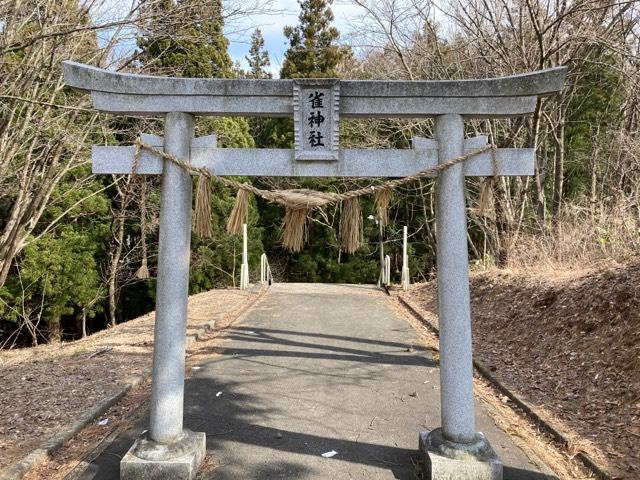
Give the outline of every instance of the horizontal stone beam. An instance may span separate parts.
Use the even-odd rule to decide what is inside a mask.
[[[195,95],[228,97],[233,96],[247,97],[280,96],[291,97],[293,90],[293,81],[286,79],[225,79],[166,77],[121,73],[69,61],[63,62],[65,81],[67,85],[81,90],[142,95],[169,95],[190,96]],[[502,97],[546,95],[562,89],[566,73],[566,67],[559,67],[523,74],[487,79],[419,81],[377,80],[340,80],[341,97],[379,97],[383,98],[412,97]]]
[[[339,162],[299,162],[294,159],[294,151],[285,149],[191,148],[191,163],[200,167],[205,167],[220,176],[268,176],[291,177],[404,177],[437,166],[437,148],[394,150],[341,150]],[[93,151],[93,174],[130,174],[132,169],[134,147],[122,147],[94,146]],[[498,173],[505,176],[520,176],[533,175],[535,154],[533,149],[497,149]],[[493,174],[493,166],[491,152],[485,152],[466,161],[464,171],[466,176],[489,176]],[[153,153],[143,150],[138,165],[137,174],[162,174],[162,159]],[[470,147],[468,151],[479,147]]]
[[[106,112],[136,115],[155,115],[175,111],[204,115],[289,116],[293,114],[293,80],[247,79],[203,79],[160,77],[113,72],[73,62],[64,62],[65,83],[74,88],[91,92],[95,108]],[[530,113],[534,110],[537,97],[555,92],[562,88],[566,74],[566,67],[561,67],[525,74],[491,79],[432,81],[414,81],[340,80],[340,118],[375,117],[427,117],[455,112],[470,117],[492,118],[514,116]]]
[[[529,114],[535,110],[536,96],[518,97],[442,97],[406,97],[398,98],[356,97],[345,97],[341,95],[339,118],[412,118],[429,117],[453,113],[460,114],[470,118],[502,118]],[[259,98],[234,96],[230,97],[197,95],[190,96],[140,95],[92,92],[94,108],[99,111],[136,116],[150,116],[173,111],[180,111],[203,116],[235,116],[288,117],[293,116],[293,103],[291,97],[267,96]]]

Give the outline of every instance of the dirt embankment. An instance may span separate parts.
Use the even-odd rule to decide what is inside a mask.
[[[130,378],[150,369],[153,346],[153,328],[156,314],[152,312],[139,318],[100,332],[80,341],[0,352],[0,471],[10,466],[60,430],[67,428],[97,404],[119,392],[129,382]],[[202,329],[203,324],[215,318],[217,326],[233,316],[234,312],[250,302],[256,295],[236,290],[213,290],[189,297],[188,334],[194,334]]]
[[[636,262],[623,267],[594,271],[531,273],[525,272],[489,271],[472,275],[472,309],[475,358],[493,371],[496,377],[532,406],[545,418],[571,439],[571,450],[583,450],[614,478],[640,479],[640,455],[636,452],[640,437],[640,291],[640,263]],[[412,290],[404,294],[410,302],[429,312],[437,311],[436,288],[433,282],[414,286]]]

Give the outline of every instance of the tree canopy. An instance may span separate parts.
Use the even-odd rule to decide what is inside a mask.
[[[136,176],[92,176],[87,163],[92,145],[128,145],[143,132],[163,135],[161,119],[101,116],[92,111],[90,97],[64,87],[60,62],[69,59],[111,69],[144,74],[205,78],[269,78],[278,66],[265,48],[263,30],[251,28],[245,71],[231,59],[224,23],[250,14],[253,6],[239,2],[233,10],[219,0],[136,0],[124,18],[109,18],[106,0],[95,1],[95,12],[70,1],[43,0],[36,2],[5,2],[0,8],[0,84],[3,95],[0,105],[0,346],[27,345],[49,340],[70,339],[129,319],[154,308],[160,178]],[[536,168],[533,178],[504,178],[495,183],[473,178],[465,180],[470,254],[473,264],[517,265],[553,257],[619,258],[639,250],[637,210],[640,203],[640,91],[637,87],[639,41],[637,8],[631,4],[606,4],[585,0],[555,3],[495,0],[447,2],[448,24],[438,24],[428,1],[353,1],[360,15],[358,26],[347,34],[337,30],[330,0],[300,0],[297,24],[283,28],[287,48],[279,71],[282,78],[428,79],[494,77],[563,65],[570,67],[566,87],[560,94],[540,100],[532,117],[466,122],[467,136],[485,135],[499,147],[536,147]],[[342,211],[334,205],[314,213],[308,222],[308,243],[298,255],[282,249],[283,208],[252,198],[248,215],[250,264],[253,278],[262,252],[267,254],[277,281],[374,282],[379,274],[379,234],[374,205],[368,198],[362,203],[364,248],[355,254],[344,254],[335,235]],[[409,226],[409,255],[413,279],[426,279],[435,274],[435,221],[433,180],[421,180],[399,189],[391,201],[390,220],[383,233],[384,249],[392,258],[392,277],[400,277],[402,226]],[[192,236],[191,292],[237,285],[242,241],[224,229],[237,192],[216,184],[212,198],[213,239]],[[293,128],[291,118],[207,118],[197,118],[197,136],[215,134],[220,147],[292,148]],[[408,119],[342,120],[340,128],[341,148],[410,148],[413,136],[432,137],[433,122]],[[264,188],[307,188],[339,192],[377,180],[242,178]],[[490,206],[480,209],[480,191]],[[574,245],[573,253],[567,256],[566,243]]]

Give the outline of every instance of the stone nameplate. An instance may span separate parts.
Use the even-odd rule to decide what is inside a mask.
[[[340,84],[337,79],[294,79],[293,86],[294,123],[295,147],[295,159],[299,161],[337,161],[339,157],[339,108]]]

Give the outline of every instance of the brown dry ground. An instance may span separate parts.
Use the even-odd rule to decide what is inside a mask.
[[[540,432],[539,427],[530,419],[522,415],[520,411],[516,409],[510,400],[500,392],[491,384],[475,372],[474,377],[474,392],[483,409],[493,420],[498,427],[510,435],[512,441],[536,463],[540,460],[555,474],[559,480],[592,480],[596,477],[584,468],[581,462],[572,454],[554,444],[552,440]],[[422,345],[433,351],[432,358],[437,359],[439,347],[438,339],[431,329],[413,316],[394,296],[389,299],[395,307],[397,313],[408,321],[420,335],[422,340]],[[423,315],[427,323],[431,325],[437,325],[437,316],[434,312],[424,311]]]
[[[153,343],[153,325],[155,318],[154,312],[78,341],[54,345],[45,345],[33,348],[0,352],[0,453],[0,471],[16,462],[60,430],[66,428],[97,404],[120,391],[134,377],[150,369]],[[216,327],[229,321],[236,311],[252,301],[257,295],[235,290],[213,290],[190,297],[189,302],[188,333],[194,334],[203,327],[204,323],[216,319]]]
[[[497,270],[473,274],[471,279],[474,357],[491,370],[502,383],[528,403],[545,419],[570,439],[570,452],[583,451],[614,478],[633,480],[640,478],[640,458],[637,447],[640,436],[640,292],[640,263],[636,261],[625,266],[585,271],[535,273]],[[435,282],[414,285],[409,292],[399,294],[436,322],[437,294]]]

